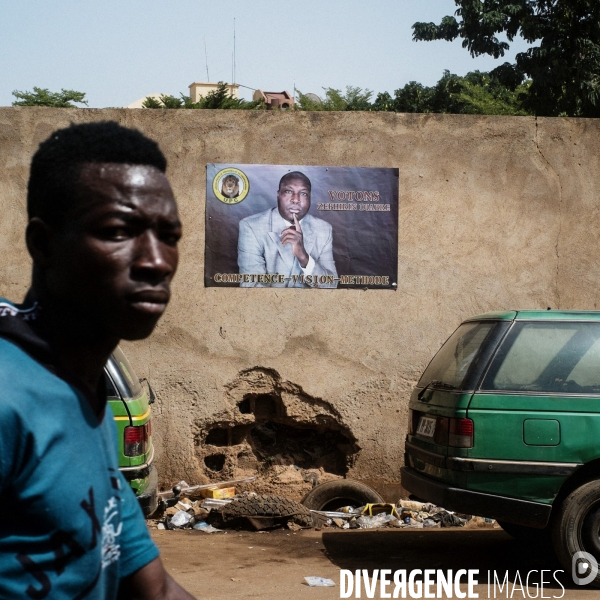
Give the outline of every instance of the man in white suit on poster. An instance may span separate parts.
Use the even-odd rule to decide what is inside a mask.
[[[238,253],[239,274],[279,274],[284,276],[285,281],[280,283],[241,282],[240,287],[337,287],[337,277],[332,248],[332,227],[327,221],[308,215],[311,199],[311,183],[307,176],[297,170],[283,176],[280,181],[277,196],[277,206],[241,220],[239,226]]]

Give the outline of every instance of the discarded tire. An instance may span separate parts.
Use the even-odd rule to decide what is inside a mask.
[[[384,502],[383,498],[374,490],[368,486],[359,482],[352,480],[345,479],[326,482],[315,487],[303,498],[302,503],[306,508],[314,510],[335,510],[344,506],[350,506],[357,507],[362,506],[368,503],[380,503]]]
[[[263,495],[258,495],[233,500],[224,507],[222,511],[222,518],[225,523],[230,523],[239,519],[247,517],[256,517],[287,518],[302,526],[312,526],[312,520],[310,512],[306,507],[301,504],[288,499],[275,496]]]
[[[555,553],[566,570],[570,573],[573,567],[573,557],[579,568],[577,574],[580,579],[592,579],[588,583],[594,587],[600,587],[600,572],[593,578],[591,571],[590,559],[577,553],[587,552],[600,562],[600,480],[594,480],[583,485],[572,492],[562,503],[559,510],[552,523],[552,536]]]

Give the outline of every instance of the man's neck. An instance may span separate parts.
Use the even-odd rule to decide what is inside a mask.
[[[98,394],[99,385],[102,379],[104,366],[119,340],[110,339],[90,330],[85,330],[71,319],[71,315],[64,314],[50,302],[45,301],[37,296],[34,290],[30,290],[26,297],[26,302],[38,301],[41,307],[40,314],[35,324],[36,331],[50,346],[57,370],[82,391],[97,415],[101,414],[106,404],[106,398]]]

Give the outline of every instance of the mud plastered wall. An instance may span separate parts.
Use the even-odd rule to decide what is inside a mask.
[[[389,500],[398,498],[409,393],[427,362],[463,318],[486,311],[522,308],[598,309],[600,290],[599,122],[591,120],[354,113],[292,113],[229,111],[92,110],[0,108],[0,294],[17,300],[28,286],[30,265],[23,241],[26,185],[30,156],[51,131],[74,122],[109,119],[137,128],[159,141],[169,160],[168,174],[178,200],[185,230],[173,302],[151,339],[123,346],[141,377],[149,377],[157,394],[154,415],[157,462],[163,486],[184,479],[192,484],[258,474],[254,488],[299,498],[318,480],[347,476],[370,483]],[[395,291],[203,288],[205,165],[210,162],[398,167],[400,171],[399,290]]]

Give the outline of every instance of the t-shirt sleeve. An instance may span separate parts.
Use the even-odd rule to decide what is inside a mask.
[[[122,522],[122,528],[120,539],[119,577],[123,578],[132,574],[159,556],[159,551],[151,538],[140,506],[134,492],[121,473],[119,473],[123,499],[121,516]]]
[[[24,476],[25,472],[34,468],[38,461],[35,455],[33,439],[26,427],[21,414],[9,403],[0,406],[0,497],[20,477]]]

